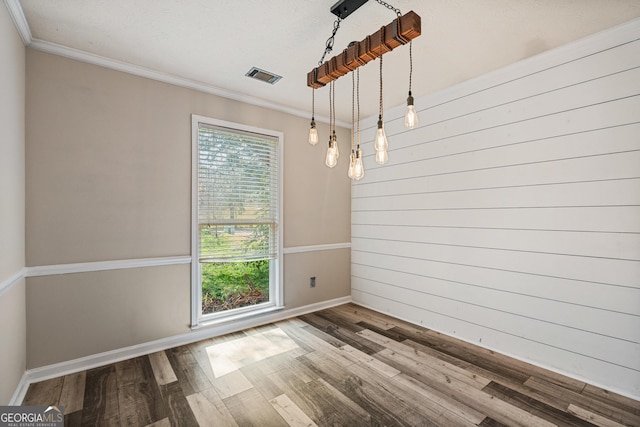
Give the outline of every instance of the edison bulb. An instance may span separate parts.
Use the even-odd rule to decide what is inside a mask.
[[[330,168],[336,167],[338,158],[338,153],[336,148],[336,144],[332,141],[330,141],[329,144],[326,155],[325,162],[326,166]]]
[[[348,171],[348,177],[351,179],[355,179],[355,153],[352,151],[350,155],[350,159]]]
[[[380,151],[389,149],[388,148],[388,143],[386,135],[383,127],[381,126],[377,129],[374,145],[376,151]]]
[[[406,111],[404,123],[407,128],[411,129],[415,127],[418,123],[418,116],[415,108],[414,105],[408,105]]]
[[[418,123],[418,117],[417,112],[414,105],[414,99],[409,90],[409,95],[407,99],[407,106],[404,123],[407,128],[411,128],[415,127]]]
[[[388,155],[387,150],[376,150],[376,154],[375,159],[378,164],[383,165],[388,161]]]
[[[319,138],[317,129],[314,122],[312,120],[311,125],[311,127],[309,133],[309,143],[312,145],[316,145],[318,142]]]
[[[363,178],[364,176],[364,168],[362,160],[360,157],[356,157],[354,166],[354,170],[353,177],[355,180],[359,180]]]

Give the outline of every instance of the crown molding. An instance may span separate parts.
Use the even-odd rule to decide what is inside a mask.
[[[18,0],[3,0],[6,6],[17,30],[25,46],[29,45],[32,41],[32,37],[30,29],[25,17],[21,6]]]
[[[44,52],[92,64],[178,86],[218,96],[256,106],[278,111],[298,117],[309,118],[311,113],[292,108],[263,99],[231,91],[208,84],[124,62],[97,55],[50,42],[33,38],[27,21],[22,8],[18,0],[4,0],[6,6],[17,30],[25,46]],[[315,121],[329,124],[329,118],[324,116],[316,116]],[[335,121],[335,125],[349,129],[351,124],[343,121]]]
[[[214,95],[252,105],[286,113],[295,116],[309,118],[310,113],[281,105],[259,98],[231,91],[212,85],[128,63],[108,58],[58,44],[37,39],[31,39],[28,47],[44,52],[115,70],[142,77]],[[336,125],[350,129],[350,124],[342,121],[336,121]],[[316,121],[329,123],[329,118],[316,116]]]

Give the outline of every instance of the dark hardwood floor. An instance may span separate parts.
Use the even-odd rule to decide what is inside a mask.
[[[296,318],[132,359],[31,385],[24,400],[23,405],[65,405],[65,425],[110,426],[435,426],[620,426],[640,426],[640,402],[624,397],[352,304],[348,304]]]

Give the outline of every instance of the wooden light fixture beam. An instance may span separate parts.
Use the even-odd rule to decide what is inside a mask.
[[[381,28],[361,41],[352,43],[341,53],[326,61],[308,73],[307,78],[307,86],[314,88],[319,88],[369,62],[399,46],[407,43],[421,34],[421,18],[415,12],[411,11],[400,16],[387,25]]]

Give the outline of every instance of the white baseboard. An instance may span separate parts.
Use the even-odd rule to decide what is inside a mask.
[[[8,403],[8,405],[13,406],[17,406],[21,404],[27,392],[30,383],[28,380],[28,370],[22,376],[14,393],[11,399]]]
[[[96,354],[76,359],[27,370],[23,376],[9,404],[18,406],[23,401],[30,384],[82,371],[144,355],[218,336],[287,319],[320,310],[351,302],[351,295],[347,296],[299,307],[279,311],[264,315],[249,318],[236,322],[221,323],[210,327],[204,327],[195,331],[158,340]]]

